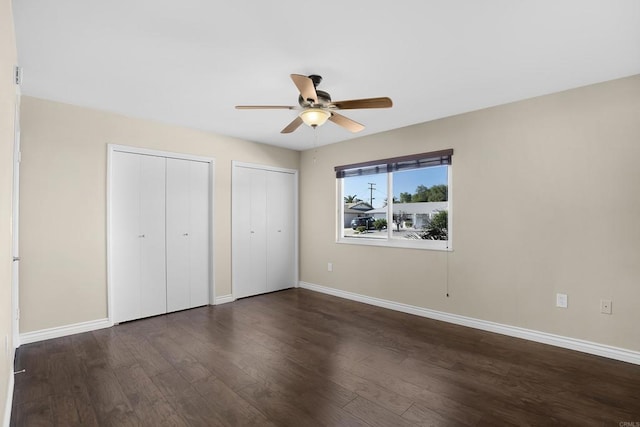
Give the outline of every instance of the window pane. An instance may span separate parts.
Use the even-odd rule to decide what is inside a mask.
[[[343,194],[344,207],[343,212],[342,237],[347,238],[370,239],[387,239],[387,173],[381,173],[362,176],[350,176],[343,178]]]
[[[394,196],[392,225],[393,229],[392,237],[396,239],[429,240],[448,240],[448,166],[435,166],[426,168],[393,172],[393,190]]]

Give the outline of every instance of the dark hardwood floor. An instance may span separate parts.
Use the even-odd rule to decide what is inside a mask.
[[[311,426],[324,425],[397,426],[610,425],[640,425],[640,366],[607,359],[386,310],[301,289],[293,289],[213,307],[204,307],[123,324],[102,330],[21,346],[16,357],[16,370],[27,369],[16,376],[11,426]]]

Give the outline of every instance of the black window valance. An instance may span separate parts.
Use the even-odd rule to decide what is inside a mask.
[[[377,160],[335,167],[336,174],[336,178],[341,178],[374,174],[384,173],[445,165],[450,165],[453,153],[453,149],[447,149],[433,152],[416,154],[398,157]]]

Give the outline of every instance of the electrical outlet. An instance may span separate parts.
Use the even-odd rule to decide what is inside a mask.
[[[612,314],[612,300],[605,299],[601,299],[600,304],[600,312],[603,314]]]
[[[556,306],[562,308],[567,308],[568,306],[568,296],[567,294],[557,293],[556,298]]]
[[[328,272],[332,272],[333,270],[333,263],[329,262],[327,266],[327,270]]]

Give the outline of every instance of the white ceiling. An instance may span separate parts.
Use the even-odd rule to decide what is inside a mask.
[[[264,143],[301,150],[322,145],[487,107],[640,73],[640,0],[408,0],[404,1],[352,0],[295,1],[232,0],[13,0],[19,61],[24,70],[23,94],[185,126]],[[296,105],[298,93],[289,77],[290,73],[322,75],[324,79],[319,88],[329,92],[334,100],[388,96],[395,102],[392,109],[350,110],[341,113],[367,126],[356,135],[328,122],[316,134],[304,125],[291,135],[279,133],[295,116],[295,110],[235,110],[237,104]]]

